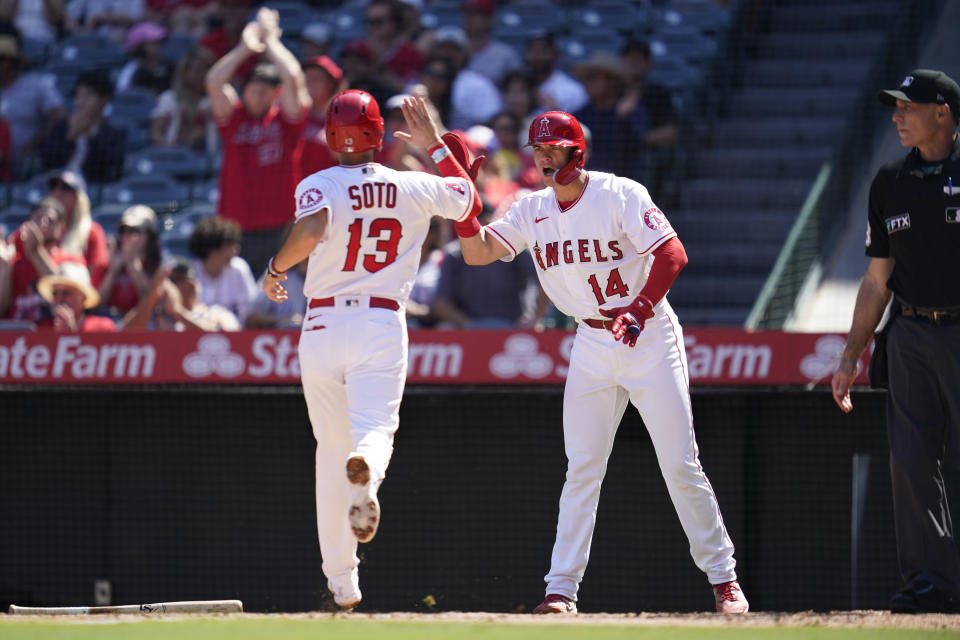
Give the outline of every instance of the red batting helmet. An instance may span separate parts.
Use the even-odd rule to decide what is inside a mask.
[[[360,90],[350,89],[337,94],[329,105],[326,118],[326,138],[329,148],[335,152],[348,153],[355,153],[381,149],[384,132],[384,123],[376,100],[369,94]]]
[[[584,165],[584,155],[586,148],[585,138],[581,126],[574,116],[562,111],[548,111],[534,118],[529,129],[527,147],[541,144],[575,148],[570,160],[565,166],[558,171],[554,178],[557,183],[563,185],[570,183],[579,175],[581,169]]]

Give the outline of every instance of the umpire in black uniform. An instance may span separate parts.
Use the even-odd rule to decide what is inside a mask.
[[[880,168],[870,188],[866,253],[870,260],[858,292],[851,329],[832,386],[834,399],[844,412],[852,411],[849,389],[857,373],[859,360],[893,295],[887,346],[889,381],[887,421],[898,558],[904,585],[890,600],[890,610],[903,613],[959,611],[960,599],[960,554],[955,540],[941,470],[948,446],[960,443],[960,144],[956,133],[960,115],[960,86],[941,71],[916,69],[905,78],[898,89],[880,92],[879,102],[895,107],[893,118],[903,147],[913,148],[905,158]]]

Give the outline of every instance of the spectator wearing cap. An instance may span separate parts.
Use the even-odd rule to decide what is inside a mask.
[[[326,111],[333,96],[347,88],[342,69],[326,54],[305,60],[302,64],[307,91],[312,102],[304,132],[304,142],[301,160],[301,175],[306,176],[339,163],[327,146],[325,134]]]
[[[148,293],[133,310],[124,317],[123,326],[125,330],[136,329],[184,331],[236,331],[242,329],[239,321],[229,310],[217,304],[207,305],[200,301],[199,296],[201,287],[197,280],[196,272],[192,264],[184,258],[175,258],[169,266],[157,270],[150,282]]]
[[[21,320],[36,322],[41,319],[44,305],[42,299],[36,292],[35,285],[38,278],[54,273],[62,262],[69,260],[83,262],[82,256],[63,251],[59,245],[65,225],[65,213],[62,203],[48,196],[34,206],[28,219],[14,233],[10,245],[16,250],[11,262],[11,281],[9,305],[0,309],[0,316]]]
[[[637,103],[631,111],[620,112],[617,107],[626,85],[627,77],[621,66],[619,57],[609,52],[598,50],[593,53],[589,59],[575,66],[573,70],[576,77],[582,81],[589,96],[589,104],[573,114],[577,120],[591,129],[594,139],[594,152],[591,158],[591,169],[613,173],[639,181],[643,176],[642,171],[643,157],[639,150],[647,128],[648,118],[646,109]]]
[[[222,139],[223,155],[220,183],[219,215],[237,222],[245,234],[243,256],[252,268],[260,273],[276,250],[285,225],[293,219],[295,188],[301,177],[301,157],[308,110],[311,104],[300,63],[282,43],[277,11],[261,7],[256,19],[245,26],[241,43],[216,62],[207,74],[206,88]],[[268,61],[256,66],[244,85],[241,99],[229,81],[239,66],[248,57],[264,53]]]
[[[533,77],[537,88],[538,112],[549,110],[560,110],[573,113],[584,107],[590,100],[583,85],[559,67],[560,57],[554,34],[550,32],[535,32],[528,38],[524,50],[524,62]]]
[[[126,130],[112,126],[105,118],[103,113],[113,96],[113,83],[107,70],[95,69],[82,72],[78,77],[74,91],[73,112],[54,125],[41,146],[40,155],[45,169],[64,169],[83,174],[88,181],[105,182],[119,179],[123,174],[126,145]]]
[[[94,32],[104,35],[120,45],[124,42],[128,29],[139,21],[143,19],[145,8],[144,0],[71,0],[67,5],[67,12],[75,24],[75,30],[81,32]]]
[[[34,72],[23,72],[27,62],[22,53],[20,34],[12,27],[0,25],[0,102],[4,117],[9,125],[11,136],[10,163],[14,178],[21,179],[29,177],[35,171],[37,162],[34,153],[53,127],[66,113],[63,98],[57,90],[50,76]]]
[[[485,76],[495,83],[499,83],[506,73],[522,68],[523,63],[520,56],[514,48],[507,44],[491,39],[496,5],[495,0],[464,0],[462,7],[463,15],[462,24],[468,43],[469,61],[468,68]]]
[[[48,195],[61,203],[65,212],[66,228],[60,240],[60,246],[65,251],[83,256],[94,284],[98,283],[109,262],[109,252],[105,233],[101,225],[92,219],[90,201],[86,191],[86,184],[82,176],[74,171],[66,170],[53,173],[48,180]]]
[[[64,332],[111,332],[117,330],[115,322],[110,318],[103,316],[90,315],[86,312],[99,304],[99,294],[91,284],[87,268],[81,263],[66,261],[59,265],[58,272],[40,278],[37,283],[37,289],[42,298],[50,304],[50,317],[42,320],[38,323],[38,328],[51,328],[55,331]]]
[[[144,88],[158,95],[170,87],[173,69],[170,61],[165,58],[162,51],[164,42],[168,35],[167,29],[155,22],[140,22],[132,27],[127,34],[124,48],[131,57],[118,73],[115,88],[118,93],[133,87]]]
[[[259,290],[249,266],[238,254],[241,247],[242,231],[234,221],[217,216],[200,219],[188,241],[188,249],[195,258],[192,262],[200,288],[200,301],[208,305],[219,304],[233,313],[241,323],[245,321],[251,303]]]
[[[408,39],[403,30],[404,12],[403,4],[397,0],[371,0],[364,9],[365,33],[362,41],[370,51],[375,73],[381,83],[393,93],[401,92],[423,65],[424,56]],[[350,86],[356,88],[352,82]]]
[[[331,50],[332,29],[330,25],[324,22],[314,22],[306,24],[300,34],[300,58],[306,60],[321,56],[327,56],[331,55]]]
[[[213,158],[220,150],[220,139],[210,106],[210,100],[206,93],[205,82],[206,75],[214,63],[214,57],[207,48],[193,47],[177,63],[173,76],[172,87],[160,95],[151,114],[151,140],[153,144],[165,146],[182,146],[204,152]]]
[[[454,75],[450,90],[451,107],[449,117],[444,123],[451,128],[464,130],[477,123],[486,122],[502,109],[502,100],[496,85],[486,76],[469,68],[467,64],[470,56],[467,37],[463,30],[454,26],[446,26],[435,30],[434,41],[429,51],[431,58],[442,58],[450,61]]]
[[[105,311],[115,318],[120,318],[136,306],[140,299],[147,294],[152,276],[160,265],[160,249],[158,237],[156,212],[146,205],[135,205],[125,209],[118,222],[116,239],[109,238],[111,255],[109,264],[97,287]]]

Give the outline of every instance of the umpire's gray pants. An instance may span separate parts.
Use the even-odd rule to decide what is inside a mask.
[[[906,585],[918,579],[926,579],[948,594],[960,594],[960,556],[954,536],[942,473],[942,467],[949,443],[955,448],[960,439],[960,321],[938,325],[928,320],[900,316],[896,318],[888,336],[889,384],[887,419],[892,487],[899,568]]]

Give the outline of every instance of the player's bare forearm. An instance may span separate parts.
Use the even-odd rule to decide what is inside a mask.
[[[273,268],[279,271],[286,271],[309,257],[311,252],[316,248],[327,228],[327,210],[325,209],[317,213],[300,218],[290,231],[285,242],[273,259]]]
[[[462,255],[466,264],[477,266],[489,264],[508,255],[508,249],[488,232],[486,228],[481,227],[479,233],[470,237],[459,237]]]
[[[893,259],[872,258],[859,288],[855,305],[851,327],[841,360],[842,364],[856,363],[866,348],[876,328],[891,297],[891,293],[885,284],[893,267]]]

